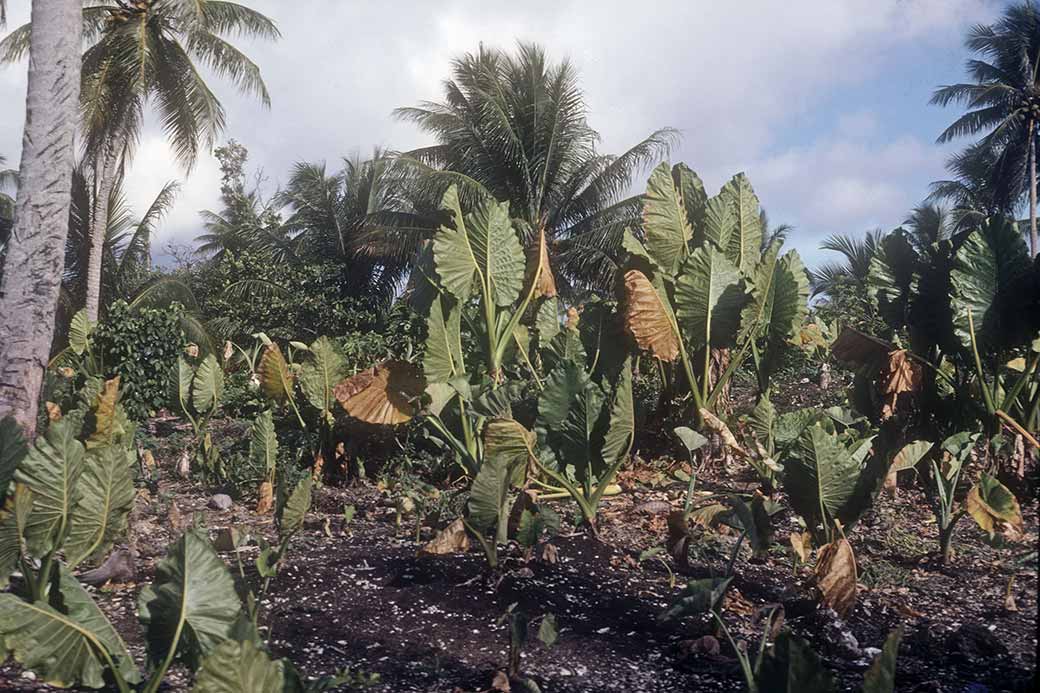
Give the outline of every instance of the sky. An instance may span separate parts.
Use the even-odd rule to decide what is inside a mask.
[[[590,125],[600,132],[603,153],[619,153],[662,126],[678,128],[683,138],[669,159],[685,162],[701,175],[711,195],[734,173],[746,171],[772,222],[794,225],[790,240],[810,267],[832,258],[817,246],[827,235],[896,227],[927,194],[930,182],[944,177],[944,160],[961,145],[935,145],[936,137],[958,112],[928,105],[932,89],[964,79],[964,33],[971,25],[992,20],[1003,7],[992,0],[751,0],[738,3],[713,0],[472,2],[464,0],[373,2],[366,0],[251,0],[250,5],[275,20],[283,36],[278,42],[235,41],[260,67],[273,101],[269,111],[213,77],[211,83],[228,110],[228,135],[248,146],[251,167],[262,169],[268,193],[285,181],[293,162],[326,160],[332,168],[340,157],[369,153],[376,147],[404,150],[432,143],[427,135],[391,117],[393,108],[439,99],[453,57],[486,45],[511,49],[518,40],[540,42],[554,59],[569,58],[579,69],[588,104]],[[178,167],[154,119],[150,120],[128,178],[127,192],[134,209],[141,214],[168,179],[183,180],[181,197],[152,240],[156,261],[163,263],[167,244],[187,244],[202,231],[198,210],[219,208],[219,168],[209,154],[188,174]],[[24,116],[26,65],[0,66],[0,152],[12,166],[18,160]],[[30,0],[8,0],[10,29],[28,20]]]

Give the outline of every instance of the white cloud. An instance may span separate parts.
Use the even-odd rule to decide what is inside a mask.
[[[890,172],[942,164],[929,144],[900,140],[891,123],[879,124],[875,104],[853,103],[834,130],[801,147],[792,147],[786,132],[822,104],[833,88],[861,84],[889,71],[893,80],[903,79],[908,66],[893,64],[886,55],[905,46],[958,45],[965,26],[990,17],[995,10],[984,0],[819,0],[789,3],[761,0],[738,3],[680,0],[635,4],[627,0],[593,3],[570,0],[534,0],[520,5],[469,0],[391,3],[255,0],[248,3],[277,20],[284,37],[279,43],[245,42],[242,47],[261,66],[274,103],[268,112],[215,81],[229,112],[229,135],[242,141],[276,184],[294,161],[334,158],[380,145],[403,149],[426,143],[422,133],[389,117],[393,108],[437,98],[453,57],[484,43],[509,48],[517,39],[538,41],[556,58],[570,57],[580,69],[590,108],[590,123],[602,132],[604,151],[620,151],[662,125],[681,128],[685,139],[673,158],[688,161],[713,188],[736,170],[748,169],[763,198],[775,218],[816,230],[826,224],[854,230],[865,220],[910,197]],[[219,191],[213,160],[205,160],[193,174],[156,247],[172,236],[183,242],[198,233],[197,210],[218,205]],[[150,130],[130,182],[132,203],[142,211],[163,181],[181,175],[157,132]],[[21,128],[20,104],[24,98],[24,67],[0,70],[0,153],[16,160]],[[11,26],[26,19],[28,0],[13,0]]]

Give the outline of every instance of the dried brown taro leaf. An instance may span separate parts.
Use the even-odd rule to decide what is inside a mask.
[[[910,358],[906,350],[895,350],[888,353],[887,361],[878,378],[880,392],[883,400],[881,415],[882,420],[888,419],[896,412],[899,396],[905,393],[911,394],[920,390],[922,382],[922,366]]]
[[[544,228],[539,231],[539,242],[529,251],[528,270],[528,275],[525,283],[529,284],[534,279],[535,272],[538,272],[537,282],[535,283],[532,301],[542,297],[554,297],[558,294],[556,284],[549,258]]]
[[[345,379],[335,386],[334,395],[346,412],[351,416],[364,422],[379,425],[397,425],[408,421],[418,412],[418,401],[425,387],[424,377],[416,366],[404,361],[389,360]]]
[[[435,537],[420,549],[420,554],[437,555],[443,555],[467,552],[470,548],[470,541],[462,518],[459,518],[437,533]]]
[[[293,383],[293,375],[278,345],[272,342],[266,346],[262,355],[258,367],[261,389],[268,398],[279,403],[283,402],[292,397]]]
[[[751,457],[744,448],[740,445],[735,436],[726,424],[707,409],[701,408],[700,413],[706,427],[719,435],[726,446],[745,459]]]
[[[855,604],[857,596],[857,572],[855,558],[852,548],[847,539],[841,537],[820,548],[819,554],[815,570],[817,586],[822,594],[822,602],[831,608],[843,619]]]
[[[795,553],[802,563],[806,563],[812,551],[812,545],[811,534],[808,532],[792,532],[790,535],[790,543]]]
[[[629,270],[624,277],[625,294],[624,309],[624,322],[626,330],[631,334],[640,348],[649,352],[660,361],[672,362],[679,356],[680,342],[668,310],[661,297],[648,278],[639,270]]]
[[[836,359],[849,365],[858,366],[870,363],[880,359],[893,350],[894,346],[890,343],[859,331],[853,328],[846,327],[832,345],[831,350]]]
[[[273,509],[273,484],[269,481],[265,481],[260,484],[258,495],[258,500],[256,508],[256,513],[262,515],[270,513]]]

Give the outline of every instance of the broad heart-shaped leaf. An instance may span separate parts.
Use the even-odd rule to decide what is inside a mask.
[[[70,324],[68,337],[70,349],[78,356],[86,352],[90,345],[90,339],[97,324],[89,320],[85,309],[81,309],[74,314],[71,320]]]
[[[97,640],[104,645],[123,679],[130,683],[139,683],[140,674],[133,659],[115,628],[68,567],[59,563],[52,586],[51,605],[59,611],[93,633]]]
[[[836,689],[833,675],[826,670],[820,658],[805,641],[784,630],[777,638],[773,648],[768,651],[756,676],[759,693],[831,693]]]
[[[309,346],[309,356],[300,367],[299,383],[304,395],[312,407],[325,414],[331,410],[335,401],[333,390],[335,385],[347,375],[346,361],[331,339],[322,335]]]
[[[952,303],[954,311],[955,334],[963,347],[971,348],[968,315],[970,311],[980,352],[1002,348],[1015,338],[1013,327],[1021,324],[1022,316],[1014,314],[1022,308],[1023,296],[1012,295],[1012,289],[1031,269],[1028,252],[1024,240],[1011,223],[1003,220],[991,219],[969,235],[957,251],[950,278],[953,289]]]
[[[456,228],[441,227],[434,236],[433,249],[436,268],[442,287],[462,302],[468,299],[475,275],[483,293],[485,286],[489,293],[484,298],[499,306],[510,306],[517,300],[523,286],[526,259],[519,237],[510,220],[508,203],[482,203],[462,221],[455,187],[446,192],[442,208],[452,213],[455,218]]]
[[[552,454],[554,465],[559,472],[565,472],[569,466],[574,468],[574,476],[582,481],[589,480],[589,468],[594,462],[598,451],[595,438],[603,411],[604,395],[599,386],[592,382],[583,365],[573,360],[564,360],[558,363],[546,379],[538,400],[538,415],[536,424],[540,439]]]
[[[219,405],[223,395],[224,383],[224,376],[223,371],[215,355],[209,353],[200,363],[196,370],[192,385],[192,404],[195,410],[201,414],[205,414],[214,411]]]
[[[817,525],[829,525],[834,517],[845,521],[844,512],[854,495],[863,465],[862,459],[857,459],[840,441],[836,435],[829,432],[819,424],[814,424],[805,429],[787,458],[785,458],[783,480],[792,507],[806,522],[811,531],[817,532]],[[821,517],[821,510],[826,513],[826,517]]]
[[[126,530],[128,517],[135,497],[131,466],[133,459],[126,449],[119,446],[109,446],[91,451],[86,455],[83,472],[78,482],[79,501],[72,512],[70,533],[64,544],[65,554],[70,567],[75,567],[84,560],[95,559],[103,555]]]
[[[540,350],[549,344],[556,335],[560,333],[561,327],[559,316],[559,303],[557,298],[553,297],[542,300],[537,308],[534,325],[537,336],[537,345]]]
[[[192,693],[283,693],[285,682],[284,663],[280,660],[274,661],[257,645],[249,641],[241,642],[227,640],[221,644],[204,660],[196,678]]]
[[[744,288],[740,271],[724,253],[712,247],[702,247],[694,250],[682,267],[676,282],[675,300],[678,323],[687,339],[687,349],[692,352],[707,346],[711,348],[725,348],[734,346],[740,324],[740,316],[748,297]]]
[[[707,196],[703,183],[697,174],[684,163],[679,163],[672,167],[672,176],[681,194],[687,217],[695,235],[699,229],[703,226],[706,209]]]
[[[0,590],[7,588],[11,573],[16,569],[25,550],[24,532],[32,506],[32,492],[23,484],[16,484],[6,499],[0,513]],[[2,637],[0,637],[0,647],[2,647]]]
[[[117,375],[115,378],[105,381],[101,391],[94,401],[92,409],[93,430],[85,442],[87,450],[115,444],[125,433],[121,424],[122,417],[117,414],[120,379]]]
[[[172,372],[170,381],[171,387],[171,404],[181,413],[189,417],[192,413],[191,388],[195,375],[195,367],[181,354]]]
[[[990,536],[994,535],[1000,523],[1005,523],[1018,532],[1022,530],[1023,520],[1019,503],[1013,494],[994,477],[983,471],[977,484],[970,490],[965,503],[967,511],[983,530],[987,532]]]
[[[100,653],[102,647],[109,652],[123,676],[131,681],[139,680],[136,668],[119,636],[75,580],[71,577],[69,583],[62,581],[63,597],[71,613],[64,613],[43,602],[27,602],[10,593],[0,594],[0,642],[26,670],[33,671],[45,683],[63,688],[79,685],[95,688],[105,687],[104,675],[107,665]]]
[[[75,418],[67,416],[62,419],[51,423],[45,435],[38,438],[16,473],[16,481],[26,485],[32,493],[33,507],[26,528],[26,539],[30,553],[39,557],[59,547],[69,533],[72,513],[80,497],[79,481],[84,467],[84,446],[76,439],[80,422]]]
[[[919,255],[909,240],[905,231],[900,228],[885,236],[880,243],[876,252],[870,261],[866,284],[868,296],[877,304],[879,313],[888,325],[895,330],[902,327],[907,320],[915,273],[919,271]]]
[[[722,248],[733,264],[746,274],[751,272],[758,261],[763,233],[758,199],[744,173],[739,173],[723,186],[719,195],[727,199],[733,210],[734,223],[727,242]]]
[[[250,428],[250,459],[264,469],[268,477],[272,476],[276,467],[278,448],[278,442],[273,420],[273,416],[271,410],[266,410],[255,418]]]
[[[703,240],[698,238],[698,246],[704,247],[708,241],[717,248],[724,249],[728,247],[732,236],[734,235],[737,222],[736,217],[736,211],[728,195],[723,192],[707,200],[705,207],[705,213],[703,225]]]
[[[467,507],[469,524],[479,531],[485,532],[495,527],[508,512],[507,506],[511,487],[515,484],[521,482],[525,468],[533,456],[534,435],[513,419],[495,419],[488,423],[484,430],[484,459],[471,487]]]
[[[426,388],[422,373],[413,365],[405,361],[389,360],[344,380],[335,386],[334,391],[336,398],[349,415],[364,422],[379,425],[396,425],[409,421],[417,412],[418,399]]]
[[[204,530],[191,529],[171,546],[166,557],[157,563],[154,582],[142,590],[139,597],[139,617],[145,628],[150,659],[154,663],[162,662],[171,647],[176,647],[176,657],[194,670],[199,667],[203,658],[230,637],[242,608],[231,576],[226,566],[215,552]],[[174,634],[180,632],[179,642],[173,642]]]
[[[893,473],[914,468],[933,448],[933,443],[929,441],[918,440],[907,444],[895,455],[889,468],[889,473]]]
[[[629,270],[624,277],[625,294],[624,299],[624,319],[626,330],[632,335],[640,349],[650,352],[657,359],[667,362],[675,361],[680,352],[680,337],[672,310],[664,291],[663,285],[656,286],[639,270]]]
[[[291,493],[285,498],[278,509],[277,516],[280,534],[283,538],[292,535],[302,528],[306,514],[310,510],[312,497],[312,479],[311,475],[306,475],[297,484]]]
[[[647,189],[643,199],[643,227],[646,240],[645,247],[652,260],[669,275],[673,277],[688,253],[688,244],[692,237],[692,230],[680,189],[667,162],[663,162],[653,170],[647,184]]]
[[[768,456],[773,456],[776,450],[774,430],[777,417],[776,410],[767,395],[763,395],[750,414],[748,419],[751,430],[759,444]]]
[[[626,359],[619,379],[613,393],[613,397],[599,455],[608,471],[621,465],[627,458],[633,442],[635,433],[635,424],[631,364],[630,359]],[[599,485],[609,483],[609,479],[598,478]]]
[[[434,298],[430,306],[427,318],[427,335],[423,363],[424,375],[429,383],[445,383],[465,373],[461,340],[461,322],[462,308],[460,303],[449,295],[441,295]]]
[[[29,449],[22,434],[20,427],[13,417],[9,415],[0,420],[0,499],[6,498],[8,487],[14,477],[17,467],[28,453]]]
[[[895,678],[898,649],[902,638],[902,627],[900,626],[892,631],[887,637],[881,652],[877,655],[864,676],[863,693],[895,693]]]
[[[258,367],[261,389],[267,398],[277,403],[282,403],[292,398],[294,378],[279,346],[275,343],[270,343],[265,347]]]

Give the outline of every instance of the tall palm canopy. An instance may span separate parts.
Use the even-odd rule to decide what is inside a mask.
[[[995,214],[1014,215],[1017,200],[1008,205],[999,205],[994,188],[992,174],[997,156],[992,149],[978,142],[950,156],[946,163],[947,170],[952,174],[952,178],[933,182],[928,202],[942,201],[951,205],[950,211],[956,231],[975,227],[987,217]]]
[[[820,244],[821,249],[840,253],[844,259],[840,262],[829,262],[810,272],[811,295],[815,296],[832,292],[839,287],[851,282],[865,291],[871,261],[877,252],[879,244],[884,235],[880,229],[867,232],[862,238],[845,235],[833,235]]]
[[[939,142],[946,142],[958,137],[984,133],[979,145],[994,152],[990,176],[995,203],[1002,208],[1012,208],[1029,189],[1031,200],[1031,241],[1033,255],[1037,252],[1035,217],[1036,193],[1035,153],[1040,113],[1040,12],[1031,0],[1008,7],[1001,18],[992,25],[977,25],[969,31],[965,45],[979,57],[967,61],[967,70],[974,82],[949,85],[937,89],[930,101],[943,106],[960,102],[969,110],[952,123],[939,137]]]
[[[514,54],[481,46],[475,54],[467,54],[453,61],[452,78],[444,82],[444,100],[395,110],[396,117],[413,122],[436,138],[435,145],[405,153],[406,160],[414,162],[423,196],[435,200],[450,183],[457,183],[463,198],[486,194],[510,202],[511,214],[531,237],[544,228],[557,256],[557,270],[580,284],[602,284],[614,274],[613,253],[619,246],[623,228],[640,223],[640,197],[626,197],[634,176],[666,155],[676,138],[676,130],[660,129],[619,156],[598,153],[599,134],[586,121],[586,104],[575,67],[568,61],[550,63],[542,47],[522,42]]]
[[[287,183],[276,199],[287,215],[283,228],[291,238],[295,256],[305,260],[328,260],[334,258],[351,268],[352,292],[368,292],[386,299],[391,299],[412,266],[412,253],[395,252],[394,234],[413,235],[433,228],[432,211],[424,211],[409,198],[400,167],[377,148],[371,159],[363,160],[359,157],[344,158],[340,171],[329,173],[325,163],[299,163],[294,166]]]
[[[81,100],[87,152],[95,152],[112,135],[133,144],[139,136],[145,104],[155,104],[162,126],[181,164],[191,169],[203,144],[211,146],[225,125],[225,110],[199,72],[202,65],[248,94],[256,95],[265,105],[271,102],[258,67],[226,39],[233,37],[279,38],[279,32],[273,22],[263,15],[238,3],[213,0],[90,0],[83,9],[83,33],[87,47],[83,57]],[[27,54],[30,31],[28,23],[14,31],[0,43],[0,61],[17,61]]]

